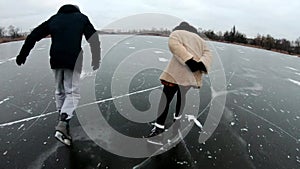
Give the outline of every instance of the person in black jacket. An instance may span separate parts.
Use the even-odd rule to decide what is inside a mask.
[[[71,145],[71,137],[69,131],[69,122],[72,117],[80,98],[79,89],[79,85],[80,75],[82,67],[83,57],[81,43],[83,34],[91,46],[92,60],[91,65],[94,71],[99,68],[101,57],[100,41],[97,32],[89,20],[88,17],[81,13],[78,6],[68,4],[61,7],[58,12],[33,30],[27,37],[24,44],[21,49],[19,54],[16,59],[16,62],[19,66],[25,63],[26,59],[36,42],[49,35],[51,35],[51,39],[52,41],[50,51],[50,64],[55,76],[56,88],[55,92],[56,104],[57,109],[60,114],[60,119],[56,129],[55,136],[58,140],[67,145]]]

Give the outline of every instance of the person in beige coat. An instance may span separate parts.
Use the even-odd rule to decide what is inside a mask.
[[[212,55],[204,39],[199,36],[197,30],[186,22],[182,22],[179,26],[175,27],[169,37],[168,45],[170,50],[173,55],[168,65],[161,75],[160,78],[161,82],[163,85],[163,92],[161,97],[159,106],[158,111],[158,115],[160,115],[154,124],[154,127],[151,131],[148,137],[152,137],[157,135],[163,132],[165,128],[164,124],[167,117],[170,103],[177,92],[176,111],[174,115],[174,121],[180,119],[183,109],[185,105],[185,99],[187,91],[192,87],[196,88],[200,88],[202,85],[202,75],[207,74],[210,69],[212,60]]]

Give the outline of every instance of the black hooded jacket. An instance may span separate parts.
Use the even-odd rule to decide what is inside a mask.
[[[49,19],[37,27],[28,35],[22,48],[20,52],[19,57],[27,57],[34,46],[36,42],[49,35],[51,35],[52,41],[50,51],[50,64],[52,69],[64,68],[81,71],[83,58],[81,44],[83,34],[89,43],[91,47],[92,57],[92,65],[99,65],[101,52],[99,38],[97,32],[89,20],[88,17],[81,13],[78,7],[73,5],[64,5],[59,9],[58,13],[53,16]]]

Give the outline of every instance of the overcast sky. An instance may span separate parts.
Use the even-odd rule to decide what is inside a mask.
[[[21,28],[22,31],[25,32],[33,28],[57,12],[60,6],[70,3],[78,5],[83,13],[86,14],[97,29],[101,29],[120,22],[119,27],[125,27],[124,21],[128,21],[134,22],[138,25],[144,24],[153,27],[161,28],[162,27],[173,27],[181,19],[189,22],[197,28],[210,29],[216,31],[223,31],[230,30],[234,24],[237,30],[247,35],[247,37],[254,37],[259,33],[263,35],[269,34],[276,38],[286,38],[290,40],[296,40],[300,35],[300,4],[300,0],[288,0],[284,1],[280,0],[200,0],[51,0],[47,1],[35,0],[0,0],[0,26],[5,27],[12,25]],[[143,15],[138,15],[146,13],[156,13],[155,17],[149,17],[151,14]],[[121,19],[127,17],[127,20]],[[160,18],[158,14],[162,14]],[[128,17],[134,15],[136,17]]]

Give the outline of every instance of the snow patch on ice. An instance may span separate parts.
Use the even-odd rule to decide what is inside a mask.
[[[248,62],[251,60],[247,58],[242,58],[242,57],[240,58]]]
[[[12,57],[14,58],[10,58],[7,60],[2,60],[0,61],[0,65],[7,62],[14,61],[16,60],[16,57]]]
[[[159,54],[163,53],[165,52],[159,51],[154,51],[154,53]]]
[[[240,130],[243,132],[248,132],[248,129],[246,128],[241,128]]]
[[[181,161],[183,162],[177,161],[177,164],[184,165],[184,164],[188,164],[188,162],[186,161]]]
[[[134,49],[136,48],[132,46],[130,47],[128,48],[130,49]]]
[[[294,71],[299,71],[295,68],[291,67],[287,66],[288,67],[284,67],[286,68]]]
[[[24,124],[20,125],[20,127],[16,130],[19,130],[24,127]]]
[[[222,51],[226,48],[223,46],[217,46],[215,47]]]
[[[286,79],[289,81],[295,84],[300,86],[300,82],[292,79]]]
[[[8,59],[8,61],[12,61],[16,60],[16,57],[15,57]]]
[[[11,99],[9,98],[10,97],[6,98],[1,101],[0,100],[0,104],[2,104],[7,101]]]
[[[239,53],[244,54],[245,52],[243,50],[239,49],[238,50]]]
[[[159,57],[160,58],[158,58],[160,62],[168,62],[168,59]]]
[[[35,49],[38,51],[40,51],[46,49],[42,47],[40,48]]]
[[[200,123],[194,115],[185,115],[185,116],[188,120],[189,121],[193,120],[196,125],[202,130],[203,128],[202,124]]]
[[[80,78],[81,80],[86,78],[87,77],[91,77],[96,76],[96,72],[94,71],[92,72],[82,72],[80,76]]]

